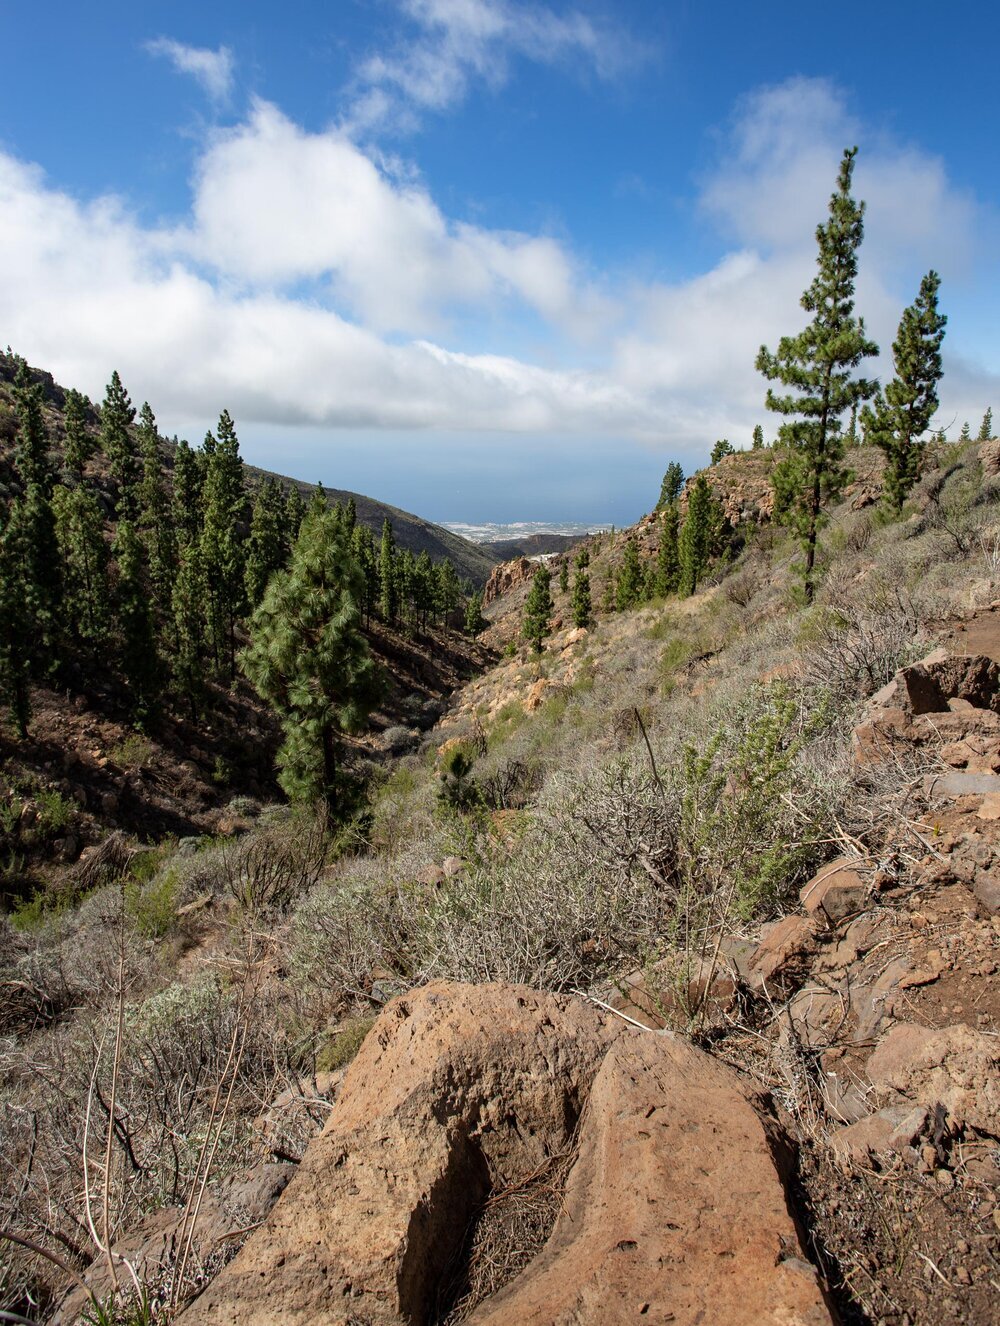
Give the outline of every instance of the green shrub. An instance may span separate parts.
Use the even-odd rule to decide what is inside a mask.
[[[159,939],[168,933],[175,923],[179,881],[175,870],[168,869],[144,886],[138,882],[129,883],[125,889],[125,901],[126,909],[140,935],[148,939]]]
[[[150,740],[139,732],[132,732],[108,751],[109,757],[114,763],[126,768],[144,768],[151,762],[153,755],[153,746]]]
[[[36,799],[38,807],[38,827],[44,835],[51,838],[67,827],[75,808],[73,803],[65,798],[57,790],[49,789],[37,793]]]
[[[355,1016],[342,1023],[335,1033],[322,1043],[318,1050],[316,1058],[316,1072],[332,1072],[344,1067],[355,1058],[376,1019],[372,1016]]]

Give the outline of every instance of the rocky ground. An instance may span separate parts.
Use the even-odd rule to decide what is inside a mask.
[[[226,1264],[182,1319],[192,1326],[283,1322],[357,1326],[407,1322],[560,1323],[673,1322],[982,1326],[995,1321],[1000,1292],[1000,732],[1000,608],[951,623],[942,646],[879,692],[854,734],[855,756],[894,825],[877,860],[850,843],[801,890],[801,907],[750,939],[732,935],[688,977],[683,1001],[666,973],[638,971],[601,999],[545,995],[521,987],[432,984],[390,1001],[349,1069],[298,1087],[261,1118],[261,1161],[234,1194],[223,1185],[198,1239],[207,1273]],[[298,1167],[278,1161],[289,1126],[303,1141],[321,1127]],[[227,1261],[248,1226],[255,1231],[234,1258]],[[165,1215],[140,1246],[155,1246]],[[986,653],[955,654],[968,641]],[[694,1025],[693,1039],[671,1029]]]

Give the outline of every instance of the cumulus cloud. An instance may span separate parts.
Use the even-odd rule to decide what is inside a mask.
[[[216,50],[189,46],[169,38],[160,37],[144,43],[147,53],[167,58],[177,71],[194,77],[209,97],[214,101],[221,102],[226,100],[232,91],[234,72],[233,54],[227,46],[221,46]]]
[[[996,363],[977,362],[961,306],[962,273],[977,262],[990,219],[976,201],[953,188],[940,161],[905,145],[866,141],[836,89],[822,82],[796,80],[743,101],[699,193],[703,214],[728,237],[712,269],[674,283],[641,283],[589,274],[567,246],[545,235],[489,230],[449,218],[418,178],[391,170],[339,130],[309,134],[268,103],[254,104],[241,124],[212,136],[197,161],[190,213],[180,227],[146,227],[114,197],[82,202],[52,186],[39,169],[0,153],[0,323],[10,344],[66,381],[98,396],[115,366],[138,399],[148,397],[166,427],[182,431],[228,407],[242,425],[411,430],[639,439],[668,453],[700,461],[718,435],[746,443],[754,423],[764,422],[764,385],[752,367],[758,346],[804,325],[799,299],[815,268],[814,224],[823,217],[843,145],[861,140],[856,191],[869,202],[857,303],[885,350],[924,270],[938,267],[949,328],[941,418],[976,419],[1000,394]],[[544,365],[521,353],[472,352],[462,333],[474,326],[477,346],[525,344],[528,325]],[[979,308],[965,287],[965,308]]]
[[[417,126],[420,111],[442,111],[463,101],[473,78],[497,89],[507,81],[512,55],[543,64],[575,64],[602,79],[612,79],[647,56],[620,28],[604,24],[574,9],[560,14],[545,5],[519,5],[510,0],[398,0],[399,7],[416,34],[387,53],[371,54],[357,70],[351,107],[344,120],[344,129],[355,134],[388,127],[409,131]]]
[[[83,205],[48,186],[40,170],[0,154],[0,318],[14,346],[67,381],[99,396],[112,367],[117,367],[137,397],[147,396],[164,419],[176,425],[213,416],[224,402],[242,421],[351,427],[475,430],[612,431],[629,427],[645,408],[623,388],[598,375],[547,370],[509,358],[453,353],[422,338],[397,345],[312,299],[217,279],[195,265],[171,231],[142,229],[113,198]]]
[[[338,306],[366,325],[384,332],[424,333],[441,330],[455,310],[484,310],[489,304],[511,298],[525,303],[546,319],[582,335],[611,316],[611,303],[587,283],[563,248],[550,237],[484,230],[446,218],[419,180],[393,178],[339,130],[307,134],[269,103],[257,101],[245,123],[217,136],[198,164],[191,225],[176,236],[177,244],[233,281],[251,286],[280,287],[303,282],[323,282]]]

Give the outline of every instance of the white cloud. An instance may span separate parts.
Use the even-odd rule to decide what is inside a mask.
[[[344,131],[359,134],[386,127],[408,132],[416,127],[420,111],[441,111],[462,102],[473,77],[496,89],[507,81],[511,55],[543,64],[575,64],[603,79],[611,79],[648,56],[621,30],[574,10],[561,14],[539,4],[519,5],[510,0],[397,0],[400,8],[418,34],[411,41],[398,43],[390,53],[372,54],[357,69],[352,105],[343,122]]]
[[[138,400],[146,396],[169,427],[215,416],[224,403],[244,423],[310,423],[341,427],[475,430],[626,430],[644,412],[643,403],[600,375],[554,372],[509,358],[452,353],[422,339],[398,346],[317,303],[271,290],[238,288],[226,281],[213,281],[186,260],[171,232],[142,230],[112,198],[86,206],[48,187],[41,172],[0,153],[0,321],[12,343],[33,362],[47,366],[63,380],[99,397],[112,368],[116,366]]]
[[[335,301],[360,321],[383,332],[424,333],[443,329],[452,310],[485,308],[510,297],[527,304],[545,318],[582,333],[611,315],[610,304],[583,281],[567,253],[552,238],[491,231],[448,221],[418,179],[393,179],[341,131],[307,134],[268,103],[256,101],[245,124],[217,136],[198,164],[191,226],[176,236],[177,244],[233,281],[249,286],[275,288],[299,282],[326,282]]]
[[[145,42],[145,49],[150,54],[167,58],[177,71],[193,76],[213,101],[221,102],[227,99],[232,90],[234,73],[234,63],[232,53],[228,47],[222,45],[216,50],[189,46],[169,38],[161,37]]]
[[[942,306],[951,314],[941,417],[977,420],[991,401],[1000,408],[1000,373],[958,312],[964,271],[975,264],[989,216],[951,185],[939,160],[883,140],[868,145],[833,88],[801,79],[745,101],[717,164],[700,191],[705,213],[724,226],[734,245],[707,271],[673,283],[635,284],[587,274],[570,250],[549,236],[490,230],[449,219],[418,178],[380,163],[340,132],[307,133],[268,103],[255,104],[242,124],[214,136],[199,157],[190,214],[180,228],[145,227],[113,197],[82,203],[50,185],[39,169],[0,153],[0,322],[11,345],[67,382],[100,397],[112,368],[118,368],[136,399],[149,398],[166,428],[183,430],[229,407],[242,428],[297,425],[494,435],[504,430],[558,438],[632,437],[671,454],[701,461],[716,436],[745,443],[763,414],[764,385],[752,366],[758,346],[804,325],[799,297],[815,269],[814,225],[823,217],[843,145],[861,140],[856,192],[870,201],[857,304],[887,352],[901,311],[931,264],[943,274]],[[546,366],[521,353],[471,353],[460,329],[472,324],[479,345],[529,326]],[[985,299],[965,289],[966,308],[984,310]]]

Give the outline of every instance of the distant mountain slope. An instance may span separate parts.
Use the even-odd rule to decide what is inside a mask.
[[[531,557],[565,552],[579,544],[588,536],[584,534],[535,533],[519,538],[486,541],[475,546],[500,560],[510,560],[520,557]]]
[[[498,547],[495,551],[490,545],[474,543],[442,527],[411,513],[363,495],[345,490],[325,488],[329,501],[346,503],[349,498],[354,497],[358,520],[370,527],[378,540],[384,519],[388,517],[392,525],[397,546],[410,549],[415,555],[426,550],[433,561],[449,558],[460,577],[467,578],[480,588],[485,584],[494,566],[509,555]],[[287,487],[296,487],[308,502],[315,485],[248,465],[245,470],[252,483],[268,476],[275,478]]]
[[[384,519],[388,517],[392,525],[397,546],[410,549],[415,555],[426,550],[433,561],[449,558],[460,577],[469,579],[478,587],[483,587],[494,566],[508,554],[472,542],[416,515],[364,495],[337,489],[326,489],[330,502],[345,502],[353,496],[359,520],[370,527],[378,539]],[[33,368],[32,373],[42,386],[44,398],[49,409],[48,424],[53,445],[58,451],[62,436],[62,417],[66,390],[45,370]],[[287,487],[296,487],[308,501],[315,487],[310,483],[246,464],[247,477],[252,483],[270,475]],[[4,392],[0,391],[0,442],[13,440],[13,416]],[[12,383],[16,372],[16,362],[12,357],[0,352],[0,384]],[[173,462],[173,444],[164,442],[164,459],[169,467]],[[92,421],[97,424],[98,416],[95,410]]]

